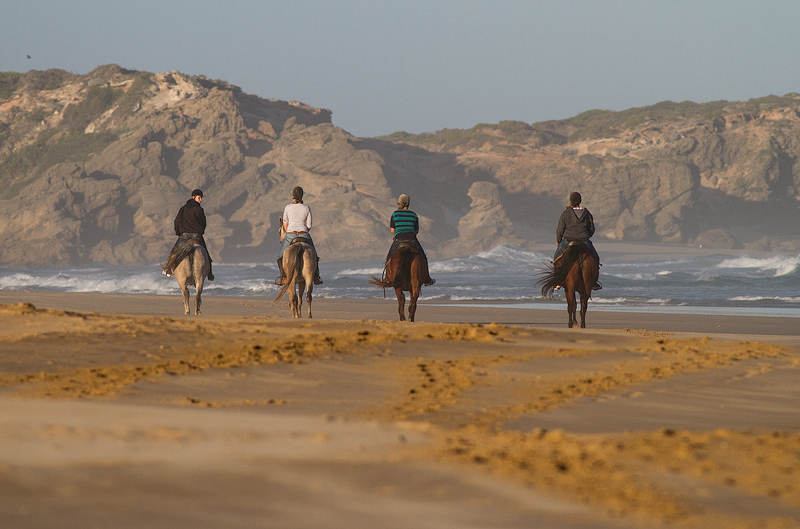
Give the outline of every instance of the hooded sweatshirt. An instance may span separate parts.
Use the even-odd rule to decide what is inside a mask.
[[[588,241],[594,235],[595,229],[592,215],[588,210],[582,207],[567,207],[562,213],[559,220],[556,234],[558,244],[565,238],[569,242],[577,241],[582,242]]]
[[[206,218],[203,209],[199,203],[193,199],[189,199],[185,205],[181,207],[174,221],[174,227],[176,235],[179,236],[183,233],[197,233],[203,236],[206,225]]]

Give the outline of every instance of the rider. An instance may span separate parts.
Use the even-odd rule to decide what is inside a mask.
[[[398,201],[397,210],[393,212],[390,218],[390,230],[394,237],[393,241],[386,259],[386,264],[403,241],[409,243],[420,252],[425,260],[425,268],[426,280],[422,282],[426,287],[434,284],[435,280],[430,277],[427,258],[423,249],[416,236],[419,231],[419,220],[417,214],[409,210],[410,200],[409,196],[405,194],[400,194]]]
[[[581,194],[577,192],[572,192],[569,196],[569,204],[562,213],[559,219],[556,233],[557,247],[553,260],[554,264],[563,252],[571,242],[582,242],[593,254],[599,266],[600,262],[599,257],[590,239],[595,232],[593,217],[589,211],[585,208],[580,206],[582,199]],[[598,290],[602,288],[598,281],[591,289]]]
[[[174,269],[179,263],[175,261],[179,254],[182,247],[192,244],[192,240],[196,240],[208,251],[203,235],[206,227],[206,218],[201,203],[204,196],[202,190],[194,189],[191,194],[191,198],[181,207],[174,221],[174,229],[178,238],[170,253],[167,263],[162,271],[165,276],[171,277]],[[214,276],[211,270],[211,259],[209,255],[209,272],[207,277],[209,281],[214,281]]]
[[[312,214],[310,208],[303,203],[303,196],[304,192],[302,188],[298,186],[293,189],[292,193],[293,201],[285,207],[283,214],[283,228],[286,232],[279,249],[277,257],[277,261],[280,273],[280,277],[275,282],[276,285],[283,285],[286,280],[286,274],[283,268],[282,257],[285,250],[295,238],[301,237],[307,240],[310,245],[316,250],[312,239],[309,232],[312,227]],[[314,281],[314,284],[318,285],[323,283],[319,274],[319,257],[317,257],[317,262]]]

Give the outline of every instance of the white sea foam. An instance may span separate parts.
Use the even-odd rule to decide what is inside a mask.
[[[793,273],[800,267],[800,257],[776,256],[765,258],[755,258],[745,256],[730,259],[726,259],[717,265],[717,268],[724,269],[749,269],[757,271],[774,271],[774,276],[777,277]]]
[[[341,271],[336,275],[341,276],[362,276],[373,275],[380,276],[383,272],[383,267],[379,268],[375,267],[373,268],[347,269]]]
[[[727,298],[728,301],[737,302],[749,302],[768,301],[772,300],[775,301],[779,301],[787,303],[800,303],[800,296],[789,297],[783,296],[737,296],[733,297]]]
[[[625,303],[629,300],[624,297],[607,298],[597,297],[592,297],[591,299],[594,303],[603,304],[618,304]]]

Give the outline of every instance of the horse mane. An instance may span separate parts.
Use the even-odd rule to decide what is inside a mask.
[[[588,251],[584,244],[572,244],[567,247],[559,257],[560,265],[556,268],[554,263],[545,263],[546,268],[540,275],[540,279],[535,283],[542,285],[542,296],[552,298],[555,287],[564,285],[567,277],[573,265],[580,259],[581,255]]]

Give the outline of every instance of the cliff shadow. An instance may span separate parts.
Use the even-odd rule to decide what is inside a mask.
[[[476,180],[485,180],[494,181],[494,177],[487,172],[466,167],[459,162],[456,154],[432,152],[417,146],[374,139],[358,139],[352,142],[356,149],[375,151],[384,161],[383,172],[394,199],[404,192],[411,197],[411,209],[421,216],[431,218],[433,222],[430,235],[439,243],[459,237],[458,226],[459,220],[470,211],[472,199],[468,195],[469,188]]]

